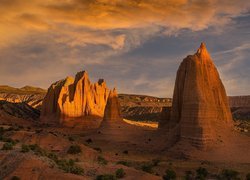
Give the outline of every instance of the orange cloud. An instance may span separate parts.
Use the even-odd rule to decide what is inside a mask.
[[[147,37],[146,31],[151,31],[151,28],[158,26],[166,29],[165,32],[174,32],[185,28],[195,31],[202,30],[211,26],[218,26],[222,27],[231,21],[233,17],[237,16],[249,10],[250,4],[244,0],[205,0],[201,1],[197,0],[109,0],[62,0],[58,1],[54,0],[35,0],[31,1],[15,0],[0,0],[0,7],[1,18],[0,23],[0,46],[5,46],[10,43],[14,43],[23,38],[31,34],[44,32],[57,34],[58,41],[66,40],[64,42],[72,45],[81,43],[83,45],[88,43],[99,44],[105,44],[114,49],[121,49],[124,47],[126,40],[128,34],[135,29],[141,29],[141,34],[145,33]],[[118,34],[113,33],[114,30],[124,30]]]

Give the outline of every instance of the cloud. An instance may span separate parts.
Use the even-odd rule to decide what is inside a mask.
[[[193,47],[202,39],[216,41],[210,37],[204,36],[197,38],[199,33],[209,29],[209,35],[215,31],[223,34],[235,25],[237,17],[243,17],[250,11],[250,3],[244,0],[139,0],[34,0],[30,1],[16,0],[0,0],[0,84],[8,84],[16,86],[28,84],[46,87],[52,82],[83,69],[88,70],[94,80],[102,76],[111,82],[111,86],[116,85],[122,92],[139,93],[171,97],[175,74],[178,64]],[[235,80],[236,74],[228,73],[238,61],[246,62],[246,54],[240,53],[244,46],[217,53],[219,65],[223,72],[223,77],[229,77]],[[226,60],[232,53],[235,57],[237,52],[242,55],[240,59],[232,58],[227,64]],[[187,32],[192,35],[188,38],[181,36]],[[235,39],[228,37],[220,40],[222,44],[226,39]],[[232,93],[240,92],[238,88]],[[216,33],[216,39],[221,39]],[[184,40],[180,41],[180,35]]]
[[[1,32],[0,38],[2,46],[11,43],[18,41],[34,33],[38,33],[45,31],[57,34],[58,40],[64,40],[63,43],[68,43],[72,45],[80,44],[84,45],[91,42],[95,44],[105,44],[116,50],[126,48],[125,45],[132,46],[142,39],[146,38],[148,34],[143,33],[155,27],[162,27],[162,29],[153,33],[161,33],[172,34],[181,29],[189,29],[193,31],[197,31],[205,29],[212,26],[218,27],[222,27],[232,21],[232,18],[248,11],[250,6],[248,2],[244,0],[206,0],[202,1],[194,0],[111,0],[90,0],[86,1],[78,0],[62,0],[58,1],[50,0],[37,0],[29,1],[15,0],[11,1],[3,0],[0,3],[0,11],[1,15],[0,26]],[[140,31],[142,35],[136,34],[141,38],[137,41],[130,41],[131,44],[125,44],[130,37],[130,32],[135,30]],[[119,34],[115,34],[111,31],[118,31],[122,30]]]

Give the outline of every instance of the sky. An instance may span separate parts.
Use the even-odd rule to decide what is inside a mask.
[[[47,88],[54,82],[69,76],[74,76],[78,71],[87,70],[92,82],[96,81],[100,78],[104,78],[110,88],[116,87],[119,93],[143,94],[161,97],[172,97],[176,72],[180,63],[187,55],[195,53],[201,42],[205,42],[208,50],[220,74],[228,95],[250,95],[250,2],[245,0],[34,0],[30,1],[18,0],[0,0],[0,84],[18,87],[29,85]]]

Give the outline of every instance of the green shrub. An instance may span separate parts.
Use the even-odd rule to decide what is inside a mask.
[[[119,164],[129,167],[131,166],[131,163],[127,161],[119,161],[115,164]]]
[[[81,167],[75,165],[75,161],[71,159],[70,160],[66,160],[62,159],[63,160],[57,160],[56,163],[58,165],[58,169],[59,168],[66,172],[67,173],[71,173],[81,175],[83,175],[84,171]]]
[[[152,162],[153,166],[158,166],[158,164],[162,161],[159,159],[153,159]]]
[[[186,171],[185,174],[185,178],[183,179],[188,180],[193,180],[194,178],[194,173],[191,171]]]
[[[200,167],[196,170],[196,178],[201,179],[205,179],[208,175],[208,170],[207,172],[206,168]]]
[[[153,173],[153,169],[152,171],[153,165],[151,164],[146,164],[142,165],[141,169],[146,172],[151,173]]]
[[[123,152],[124,154],[128,154],[128,150],[124,150]]]
[[[78,145],[71,145],[68,150],[67,153],[70,154],[78,154],[82,152],[81,147]]]
[[[45,151],[47,150],[42,149],[39,145],[35,144],[31,144],[33,145],[29,145],[29,147],[36,155],[41,156],[48,156],[47,152]]]
[[[102,156],[98,156],[97,160],[99,164],[103,165],[107,165],[108,163],[108,161],[104,158]]]
[[[68,139],[70,141],[75,141],[75,138],[71,136],[69,136]]]
[[[58,160],[58,158],[56,154],[54,153],[49,153],[48,155],[48,159],[49,158],[54,161],[57,162]]]
[[[122,168],[118,168],[120,169],[117,169],[115,175],[116,173],[116,178],[123,178],[125,175],[125,173],[123,169]]]
[[[96,178],[96,180],[116,180],[116,177],[114,175],[110,174],[106,174],[102,175],[98,175]]]
[[[30,151],[30,147],[28,145],[22,144],[22,145],[21,149],[22,147],[21,152],[25,153]]]
[[[164,180],[175,180],[176,179],[176,175],[175,171],[168,169],[165,171],[165,175],[163,177]]]
[[[21,179],[17,176],[14,176],[10,179],[13,180],[19,180]]]
[[[14,145],[12,143],[8,142],[7,142],[3,145],[2,150],[12,150]]]
[[[2,136],[3,135],[5,131],[3,127],[0,127],[0,136]]]
[[[228,169],[224,169],[223,171],[222,169],[221,176],[219,176],[223,179],[228,180],[233,180],[238,179],[239,172],[238,172],[234,170]]]
[[[250,174],[249,172],[246,176],[246,180],[250,180]]]
[[[93,149],[101,153],[102,151],[102,149],[98,147],[97,147]]]

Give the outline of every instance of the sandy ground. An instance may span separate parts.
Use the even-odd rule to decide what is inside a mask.
[[[109,173],[110,174],[115,174],[116,169],[123,168],[126,174],[124,179],[153,179],[162,179],[166,169],[173,169],[177,174],[178,179],[184,176],[186,171],[190,171],[194,172],[198,167],[204,167],[208,170],[210,174],[218,174],[224,169],[232,169],[238,171],[243,180],[246,174],[250,172],[250,141],[249,137],[234,131],[224,133],[226,137],[222,137],[223,141],[218,141],[214,148],[204,150],[200,150],[193,147],[186,143],[179,143],[170,148],[165,148],[165,143],[166,135],[158,132],[156,128],[156,124],[149,123],[149,124],[134,122],[127,120],[111,127],[86,130],[85,129],[70,127],[65,128],[61,127],[51,127],[25,121],[19,121],[17,119],[1,122],[1,126],[6,129],[10,126],[14,126],[19,125],[24,126],[16,130],[5,132],[5,136],[19,141],[12,150],[5,151],[0,150],[0,178],[10,178],[14,176],[18,176],[22,179],[95,179],[97,175]],[[55,165],[49,158],[38,156],[32,152],[24,153],[20,152],[22,144],[37,144],[46,151],[56,153],[59,158],[70,159],[77,159],[76,164],[84,169],[84,175],[77,175],[70,173],[66,173]],[[74,155],[67,154],[67,151],[70,145],[78,145],[82,148],[82,153]],[[97,158],[101,156],[108,161],[106,165],[101,164]],[[149,170],[142,168],[152,163],[156,160],[158,161],[157,165],[153,165]],[[0,141],[0,148],[5,144]],[[117,163],[122,161],[122,164]]]

